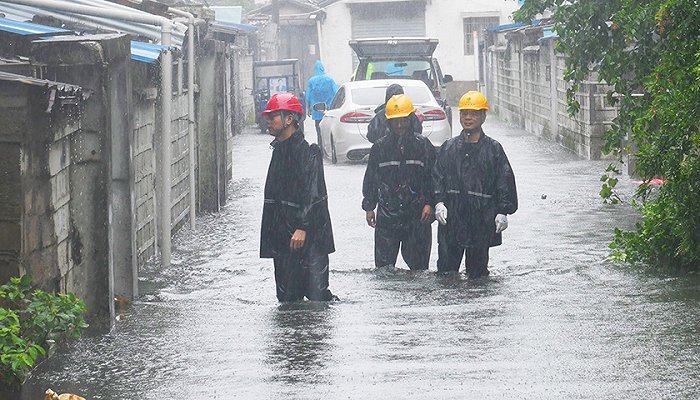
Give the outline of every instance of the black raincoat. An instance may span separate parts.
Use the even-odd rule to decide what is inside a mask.
[[[380,267],[395,264],[400,243],[403,257],[410,269],[427,269],[432,237],[430,223],[424,223],[420,221],[422,211],[425,205],[433,206],[431,173],[435,158],[435,150],[428,139],[418,134],[400,136],[390,132],[388,136],[381,138],[372,146],[363,183],[363,197],[362,208],[366,211],[371,211],[377,208],[375,234],[375,266]]]
[[[260,258],[274,258],[278,300],[283,301],[299,301],[305,296],[311,300],[330,300],[331,294],[328,288],[328,254],[335,251],[330,216],[328,209],[327,196],[321,152],[317,145],[310,145],[298,131],[285,141],[272,141],[273,151],[266,181],[260,245]],[[304,247],[296,252],[290,250],[291,237],[297,229],[305,230],[306,234]]]
[[[371,143],[375,143],[379,139],[387,135],[389,132],[388,124],[385,112],[386,112],[386,103],[392,96],[404,93],[403,88],[397,84],[392,84],[387,88],[385,98],[385,103],[379,106],[375,110],[375,115],[368,125],[367,138]],[[411,121],[412,129],[418,135],[422,134],[422,123],[413,112],[409,117]]]
[[[478,248],[498,246],[502,243],[502,235],[496,233],[495,218],[497,214],[513,214],[518,208],[517,192],[513,171],[504,150],[499,142],[482,133],[478,143],[466,143],[463,133],[447,141],[439,149],[433,171],[434,203],[443,202],[448,210],[446,226],[439,226],[439,237],[446,237],[451,242],[465,248],[473,247]]]

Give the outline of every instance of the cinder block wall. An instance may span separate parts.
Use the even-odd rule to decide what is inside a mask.
[[[157,72],[157,67],[141,63],[132,63],[130,69],[133,81],[133,132],[131,140],[132,158],[134,211],[135,215],[135,243],[137,262],[139,266],[144,265],[157,251],[156,190],[156,158],[154,141],[156,133],[156,108],[157,88],[150,78],[150,74]]]
[[[172,163],[171,172],[171,223],[174,228],[173,231],[179,229],[187,218],[190,211],[189,196],[189,174],[190,170],[189,163],[189,133],[188,110],[188,100],[186,95],[180,92],[173,99],[172,111],[171,150],[171,159]]]
[[[568,113],[566,100],[567,82],[563,79],[565,61],[562,55],[554,52],[555,39],[549,38],[532,43],[524,42],[522,36],[506,36],[507,45],[491,46],[488,50],[486,67],[488,71],[487,88],[489,100],[493,111],[502,119],[539,136],[556,142],[580,156],[589,159],[599,159],[606,156],[601,151],[604,132],[609,128],[617,110],[606,101],[607,86],[592,77],[579,88],[576,97],[580,104],[580,111],[571,117]]]
[[[70,277],[74,272],[74,268],[82,263],[83,241],[74,226],[74,213],[71,191],[71,168],[79,159],[75,154],[79,145],[75,142],[80,129],[81,103],[71,104],[74,97],[59,90],[53,85],[41,86],[19,82],[0,81],[0,179],[0,281],[4,282],[11,277],[23,274],[32,274],[35,284],[47,291],[70,291],[74,289]],[[67,95],[72,98],[70,102],[63,102]]]

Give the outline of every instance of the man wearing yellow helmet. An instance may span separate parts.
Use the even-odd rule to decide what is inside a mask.
[[[507,157],[500,143],[483,132],[482,127],[489,109],[488,102],[481,92],[469,91],[463,95],[459,102],[461,134],[445,142],[438,152],[433,172],[433,181],[435,201],[435,216],[440,224],[438,228],[439,257],[438,272],[458,272],[463,256],[465,260],[466,272],[471,279],[488,275],[489,248],[502,244],[501,232],[508,227],[507,215],[516,212],[518,205],[515,178]]]
[[[372,146],[363,183],[363,198],[362,207],[365,211],[367,224],[375,229],[375,242],[374,251],[376,268],[393,267],[397,260],[399,248],[406,263],[411,270],[424,270],[428,268],[432,237],[431,225],[433,215],[432,184],[431,173],[435,158],[435,150],[429,140],[423,136],[415,133],[411,119],[415,111],[411,101],[405,94],[393,95],[387,102],[385,112],[389,128],[389,134],[377,140]]]

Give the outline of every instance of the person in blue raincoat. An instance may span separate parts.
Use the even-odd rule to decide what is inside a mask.
[[[308,80],[306,91],[307,114],[311,116],[314,121],[317,135],[317,144],[322,148],[322,141],[320,131],[320,122],[323,117],[323,113],[318,111],[313,110],[313,105],[317,103],[324,103],[328,109],[333,98],[338,90],[338,86],[331,76],[325,74],[325,69],[321,61],[317,59],[315,66],[315,75]]]

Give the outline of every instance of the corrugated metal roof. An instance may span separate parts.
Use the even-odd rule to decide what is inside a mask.
[[[82,91],[82,87],[66,83],[52,81],[34,78],[22,75],[19,75],[6,72],[0,71],[0,81],[12,81],[21,82],[25,84],[36,86],[45,87],[54,87],[60,91],[64,92],[77,93]]]
[[[496,26],[490,27],[486,29],[486,31],[491,32],[497,32],[510,30],[520,28],[526,26],[532,25],[536,25],[540,23],[540,20],[533,20],[532,19],[531,24],[517,23],[513,23]]]
[[[20,22],[5,18],[0,18],[0,30],[24,36],[48,36],[66,34],[74,34],[70,30],[46,26],[28,22]]]
[[[252,32],[257,30],[257,27],[253,25],[244,24],[228,22],[221,21],[217,21],[210,23],[211,27],[215,29],[226,30]]]
[[[144,36],[160,41],[160,27],[156,26],[95,16],[82,15],[73,13],[14,4],[0,1],[0,13],[5,14],[6,18],[18,21],[32,21],[36,15],[53,17],[68,25],[75,24],[97,30],[128,33],[139,36]],[[136,13],[149,14],[142,11],[103,0],[72,0],[71,2],[97,7],[120,10],[126,10]],[[182,47],[187,26],[176,22],[172,35],[172,42],[175,47]]]
[[[131,59],[142,62],[150,63],[154,63],[158,60],[161,51],[164,47],[158,44],[146,43],[145,42],[131,41]]]
[[[62,35],[73,35],[76,33],[70,30],[52,27],[34,23],[14,21],[6,18],[0,18],[0,31],[4,31],[23,36],[51,37]],[[135,41],[131,41],[131,59],[142,62],[151,63],[155,63],[159,58],[163,46],[157,44]]]

